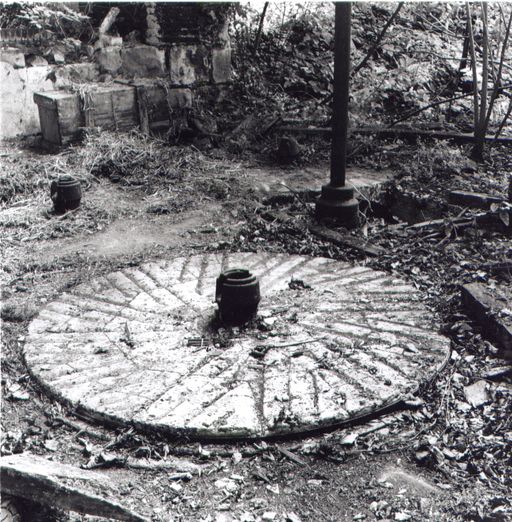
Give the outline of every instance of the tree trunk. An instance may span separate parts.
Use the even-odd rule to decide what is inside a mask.
[[[255,39],[252,55],[255,56],[256,53],[258,48],[261,35],[263,27],[264,20],[269,3],[268,1],[265,3],[260,17],[259,24],[257,32]]]
[[[464,36],[464,40],[462,54],[458,72],[459,78],[460,78],[462,70],[466,69],[468,60],[470,42],[469,41],[469,30],[470,32],[469,24],[469,20],[466,25],[466,31]]]
[[[487,108],[488,83],[489,69],[488,27],[487,10],[487,4],[483,1],[481,5],[483,29],[482,54],[482,87],[480,97],[480,104],[479,111],[475,117],[475,144],[471,152],[471,158],[478,162],[483,162],[483,155],[486,130]],[[476,62],[474,68],[476,72]]]

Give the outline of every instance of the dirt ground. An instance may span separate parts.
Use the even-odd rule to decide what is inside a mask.
[[[474,231],[451,235],[444,229],[437,235],[391,227],[380,218],[371,218],[365,233],[389,253],[370,262],[357,253],[322,242],[304,231],[311,203],[292,199],[284,208],[298,219],[292,224],[265,219],[263,210],[283,208],[266,205],[259,186],[266,166],[232,163],[230,170],[223,170],[223,184],[233,188],[227,196],[214,197],[211,187],[178,212],[166,205],[174,185],[150,191],[101,176],[85,186],[82,206],[77,211],[55,217],[45,186],[10,201],[0,209],[2,253],[2,454],[30,452],[73,465],[85,466],[92,461],[96,471],[108,475],[114,488],[113,498],[156,521],[289,521],[416,520],[511,520],[510,498],[510,382],[489,381],[488,402],[475,407],[465,402],[462,388],[492,368],[504,365],[460,309],[455,283],[472,279],[484,260],[500,260],[510,252],[510,240],[501,232]],[[453,358],[443,373],[400,409],[363,424],[302,439],[219,445],[172,441],[137,433],[131,429],[113,430],[78,418],[66,406],[47,398],[31,381],[22,359],[23,341],[31,318],[45,302],[78,283],[122,267],[181,253],[225,250],[264,250],[330,256],[383,268],[413,280],[436,306],[445,330],[452,340]],[[203,465],[200,475],[179,475],[173,470],[144,470],[130,468],[123,459],[98,458],[110,454],[155,462],[174,456],[177,470],[191,462]],[[34,520],[93,520],[88,516],[41,512],[33,514]],[[2,148],[3,160],[32,153],[14,146]],[[478,276],[488,281],[489,272]],[[43,161],[55,161],[46,154]]]

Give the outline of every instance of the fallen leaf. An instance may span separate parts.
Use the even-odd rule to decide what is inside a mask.
[[[508,227],[510,224],[510,219],[509,212],[505,211],[501,211],[500,213],[499,211],[499,216],[504,225]]]

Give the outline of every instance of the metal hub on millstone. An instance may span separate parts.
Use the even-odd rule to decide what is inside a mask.
[[[220,253],[178,258],[125,269],[80,285],[47,305],[31,323],[25,347],[25,359],[31,375],[51,394],[102,421],[199,439],[217,439],[266,437],[300,433],[341,424],[389,405],[412,391],[441,368],[449,355],[449,340],[437,334],[437,328],[417,289],[386,273],[325,258],[251,253]],[[261,299],[256,317],[244,326],[230,328],[216,323],[215,282],[222,270],[244,266],[260,280]]]

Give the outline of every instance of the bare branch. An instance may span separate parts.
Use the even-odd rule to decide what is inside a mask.
[[[257,32],[255,39],[253,50],[252,52],[253,56],[256,54],[258,48],[261,35],[263,27],[264,20],[268,7],[269,3],[267,0],[265,3],[260,17],[259,24]]]
[[[476,56],[474,38],[473,28],[471,16],[470,6],[469,2],[466,2],[466,13],[468,21],[469,36],[471,57],[472,61],[473,85],[473,93],[474,115],[474,126],[475,134],[478,124],[479,103],[478,96],[478,82],[476,64]]]
[[[497,99],[500,89],[499,89],[501,82],[503,70],[503,67],[506,67],[505,63],[505,52],[507,47],[511,29],[512,21],[512,13],[511,11],[506,30],[502,47],[498,71],[494,83],[494,89],[490,100],[486,118],[485,123],[486,129],[489,123],[495,101]]]
[[[418,49],[409,49],[408,54],[422,54],[438,58],[438,59],[448,61],[459,61],[459,58],[439,54],[433,51]],[[500,65],[505,69],[512,70],[512,66],[505,63],[502,64],[501,61],[495,60],[489,60],[489,63],[492,63]]]
[[[373,55],[376,49],[379,45],[384,37],[389,27],[393,22],[397,16],[404,4],[404,2],[400,2],[394,12],[388,20],[378,37],[374,45],[370,49],[366,55],[360,63],[352,70],[351,74],[353,75],[357,74],[358,71],[363,68]]]
[[[460,76],[462,70],[466,68],[469,50],[469,23],[470,22],[466,21],[466,26],[463,45],[462,56],[460,60],[459,67],[458,71]]]
[[[482,87],[480,99],[480,112],[478,120],[479,122],[479,133],[486,131],[484,127],[487,110],[488,80],[489,70],[489,64],[488,60],[489,56],[488,27],[487,8],[487,2],[481,2],[483,28],[482,57]]]
[[[507,112],[504,117],[500,125],[495,134],[495,139],[497,139],[501,133],[506,123],[512,112],[512,97],[510,97],[509,100],[509,104]]]
[[[393,126],[410,118],[426,110],[446,103],[450,103],[467,97],[474,96],[473,90],[472,92],[441,100],[429,104],[421,107],[415,110],[410,112],[389,124],[389,127]],[[512,83],[502,86],[500,89],[512,88]]]

